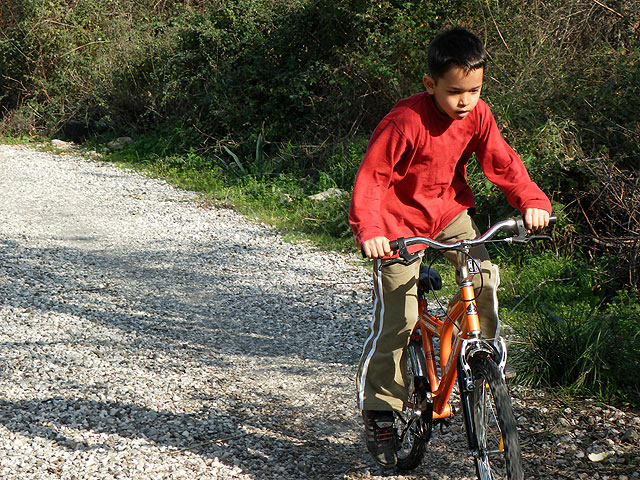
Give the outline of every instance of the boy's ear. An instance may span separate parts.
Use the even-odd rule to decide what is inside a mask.
[[[434,94],[435,90],[436,84],[435,80],[430,76],[425,74],[423,77],[423,83],[426,89],[429,94]]]

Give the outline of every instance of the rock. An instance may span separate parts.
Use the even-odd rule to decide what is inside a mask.
[[[603,452],[594,453],[590,453],[588,454],[588,458],[590,461],[595,463],[600,462],[604,460],[609,456],[609,452],[605,451],[601,451]]]
[[[330,198],[340,197],[349,194],[341,189],[335,188],[329,188],[329,189],[314,195],[307,197],[311,200],[316,201],[324,201]]]
[[[50,143],[54,147],[61,150],[71,150],[75,148],[75,145],[71,142],[64,141],[59,139],[52,139]]]
[[[633,428],[629,428],[622,434],[621,439],[621,441],[624,442],[629,443],[633,442],[637,439],[638,435],[637,434]]]
[[[115,151],[123,149],[124,147],[133,142],[133,138],[126,136],[122,136],[124,137],[118,137],[118,138],[107,143],[107,148],[112,151]]]

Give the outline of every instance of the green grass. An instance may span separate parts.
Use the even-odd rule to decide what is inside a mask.
[[[559,389],[571,394],[591,396],[603,401],[617,401],[637,406],[640,394],[640,307],[636,294],[622,291],[612,297],[602,280],[607,269],[606,262],[588,262],[575,256],[563,256],[548,252],[523,258],[503,269],[503,288],[501,296],[501,318],[515,330],[515,340],[510,349],[512,361],[518,372],[518,381],[528,385],[540,385]]]
[[[33,137],[26,135],[15,137],[10,136],[4,137],[6,136],[0,136],[0,143],[4,144],[13,145],[31,145],[33,142]]]

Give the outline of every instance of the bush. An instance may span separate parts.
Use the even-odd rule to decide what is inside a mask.
[[[518,380],[525,384],[559,387],[571,393],[594,396],[603,401],[622,401],[636,405],[640,389],[640,374],[637,369],[640,364],[640,309],[635,294],[620,293],[608,302],[608,286],[601,284],[602,272],[610,268],[605,261],[590,264],[574,259],[547,253],[520,259],[520,263],[512,269],[505,286],[506,293],[501,296],[502,317],[515,331],[515,339],[510,349],[511,358],[518,372]]]
[[[445,2],[438,7],[422,2],[376,2],[315,0],[302,2],[276,3],[266,0],[245,0],[230,2],[218,2],[202,12],[182,17],[176,26],[177,42],[169,56],[163,60],[163,88],[157,103],[159,112],[178,114],[182,122],[192,124],[203,136],[203,149],[218,150],[224,145],[231,147],[241,156],[249,155],[259,131],[267,138],[269,151],[292,145],[297,146],[297,166],[302,169],[321,169],[337,148],[362,131],[368,136],[374,125],[392,104],[419,84],[421,75],[416,67],[422,65],[426,42],[435,30],[437,21],[450,6]],[[413,70],[409,77],[407,67]]]
[[[637,307],[628,306],[620,311],[612,311],[608,308],[589,310],[575,309],[567,311],[566,305],[558,315],[541,305],[542,311],[525,325],[519,324],[517,330],[520,343],[513,351],[517,369],[524,383],[557,387],[561,387],[571,393],[592,396],[604,401],[624,401],[637,406],[640,393],[640,375],[636,367],[640,364],[640,352],[637,346],[639,326]]]
[[[150,78],[153,71],[153,61],[171,37],[164,34],[166,20],[176,13],[176,2],[117,0],[100,1],[58,0],[17,0],[0,4],[0,27],[4,40],[0,41],[0,105],[4,112],[18,111],[34,113],[31,130],[49,135],[62,133],[64,125],[70,120],[81,120],[86,126],[100,124],[114,128],[149,127],[144,118],[151,108],[148,101]]]
[[[635,219],[639,218],[640,186],[640,121],[636,113],[640,108],[640,97],[637,93],[640,79],[640,14],[635,1],[620,1],[604,5],[590,0],[537,2],[519,1],[497,3],[470,2],[474,18],[483,19],[488,47],[492,57],[487,73],[489,77],[484,94],[492,106],[504,134],[525,160],[532,176],[576,224],[572,234],[562,239],[563,247],[573,251],[580,250],[591,256],[612,255],[621,260],[611,273],[619,285],[629,285],[637,291],[640,286],[640,268],[636,260],[640,247],[640,229]],[[490,206],[495,197],[495,187],[484,190]]]

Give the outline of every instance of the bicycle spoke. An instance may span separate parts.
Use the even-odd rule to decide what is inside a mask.
[[[472,366],[475,388],[467,392],[471,399],[470,409],[472,434],[475,438],[477,449],[473,452],[478,476],[482,480],[519,480],[523,478],[521,464],[520,451],[514,419],[507,391],[496,364],[489,359],[482,359]]]

